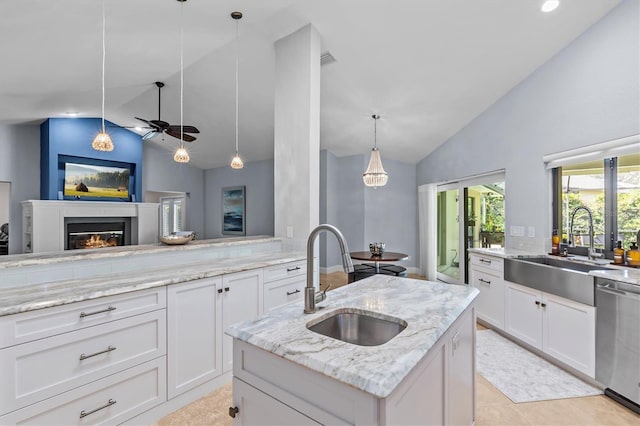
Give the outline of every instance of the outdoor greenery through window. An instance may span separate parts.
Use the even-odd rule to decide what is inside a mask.
[[[561,193],[559,194],[560,185],[556,185],[555,198],[558,207],[556,221],[563,242],[568,243],[571,214],[577,206],[586,206],[592,211],[594,227],[594,247],[602,249],[606,252],[611,252],[615,246],[617,241],[621,241],[624,248],[628,249],[630,244],[637,241],[637,234],[640,229],[640,154],[624,156],[566,166],[556,169],[559,181],[561,181]],[[585,211],[580,211],[574,216],[573,241],[576,246],[590,246],[588,216]]]

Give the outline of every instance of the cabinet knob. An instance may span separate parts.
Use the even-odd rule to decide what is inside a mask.
[[[217,291],[220,295],[223,291],[223,289],[218,289]]]
[[[230,417],[235,418],[239,411],[238,407],[229,407],[229,415]]]
[[[541,302],[539,301],[535,301],[535,304],[539,306],[540,306]]]
[[[546,303],[541,303],[541,307],[545,308],[546,307]]]
[[[229,292],[230,290],[230,288],[229,287],[225,287],[224,290],[225,292]]]

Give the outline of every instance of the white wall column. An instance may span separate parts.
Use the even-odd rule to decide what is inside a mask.
[[[274,233],[276,237],[286,238],[286,245],[296,249],[304,249],[309,232],[319,223],[319,136],[320,114],[320,36],[317,30],[310,24],[275,42],[276,70],[274,118]]]

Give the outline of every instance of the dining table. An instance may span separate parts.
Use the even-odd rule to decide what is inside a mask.
[[[376,274],[380,273],[380,262],[388,262],[399,261],[408,259],[408,255],[404,253],[384,251],[379,255],[374,255],[369,251],[357,251],[353,252],[350,252],[350,258],[363,261],[373,262],[375,271]]]

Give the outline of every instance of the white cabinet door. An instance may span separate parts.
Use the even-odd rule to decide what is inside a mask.
[[[503,279],[495,274],[488,273],[488,272],[472,266],[470,273],[470,283],[480,291],[477,301],[476,308],[478,318],[487,322],[500,329],[504,329],[505,306],[505,291]]]
[[[222,308],[223,312],[223,331],[228,327],[233,324],[254,318],[263,313],[263,273],[262,269],[258,269],[223,276]],[[232,367],[233,351],[233,339],[225,333],[222,344],[223,350],[223,372],[230,371]]]
[[[543,350],[550,355],[586,374],[595,378],[595,308],[560,297],[544,293],[543,307],[544,311],[543,320]]]
[[[506,308],[505,317],[505,331],[517,338],[539,349],[542,349],[542,292],[509,282],[505,282],[506,287],[505,296],[505,304]]]
[[[233,402],[237,412],[233,421],[233,426],[256,425],[293,426],[316,425],[320,424],[308,417],[248,384],[234,377],[233,382]]]
[[[460,322],[450,339],[448,350],[448,399],[449,403],[448,418],[448,423],[454,425],[473,425],[475,417],[475,328],[475,322],[472,317]],[[472,316],[470,312],[466,315]]]
[[[180,284],[175,284],[167,287],[168,345],[168,395],[170,399],[221,374],[222,370],[222,323],[221,294],[217,292],[222,290],[222,278],[209,278]]]

